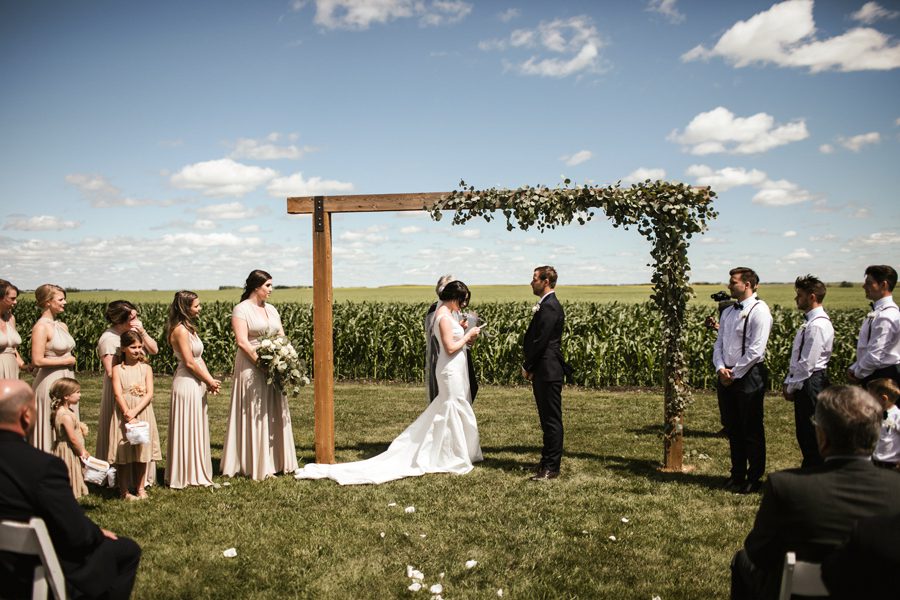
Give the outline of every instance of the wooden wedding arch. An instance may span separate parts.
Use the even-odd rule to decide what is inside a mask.
[[[663,312],[663,340],[665,400],[664,407],[664,470],[682,471],[683,442],[683,411],[690,395],[684,377],[684,359],[681,345],[684,311],[690,291],[687,249],[691,235],[705,232],[707,220],[717,217],[710,203],[715,194],[709,189],[649,180],[624,189],[619,186],[573,188],[566,179],[564,188],[524,187],[515,190],[495,189],[477,191],[461,182],[461,191],[421,193],[292,197],[287,199],[287,214],[312,214],[314,341],[314,434],[316,463],[334,463],[334,365],[333,340],[332,215],[338,213],[412,211],[428,211],[438,220],[443,210],[454,211],[453,224],[461,224],[478,215],[492,221],[494,211],[501,210],[506,218],[508,229],[536,227],[542,229],[565,225],[575,220],[582,224],[594,217],[593,209],[601,208],[615,227],[634,227],[652,243],[654,293],[651,298]]]

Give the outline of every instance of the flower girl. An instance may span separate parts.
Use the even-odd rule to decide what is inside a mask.
[[[52,449],[52,453],[61,459],[66,464],[73,493],[76,498],[87,495],[88,491],[84,478],[82,461],[90,456],[85,448],[84,437],[87,432],[87,426],[79,421],[77,408],[81,395],[81,388],[77,380],[67,377],[62,377],[53,383],[49,391],[51,401],[51,426],[55,433]]]
[[[116,404],[110,428],[109,462],[116,465],[121,496],[128,501],[148,498],[145,488],[147,463],[162,460],[157,425],[152,403],[154,390],[152,369],[145,361],[144,349],[140,334],[130,329],[121,335],[121,352],[120,363],[113,368],[111,380]],[[131,493],[131,484],[135,485],[136,496]]]

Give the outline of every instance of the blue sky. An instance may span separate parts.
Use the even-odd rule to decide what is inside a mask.
[[[900,264],[900,2],[788,0],[784,2],[608,1],[349,0],[180,2],[4,2],[0,2],[0,275],[27,289],[48,281],[81,288],[198,289],[241,283],[249,270],[263,267],[281,284],[311,284],[311,218],[286,215],[287,195],[441,191],[453,189],[461,178],[478,187],[560,183],[562,177],[598,185],[653,177],[714,187],[720,216],[690,250],[694,281],[724,281],[731,266],[756,267],[763,281],[788,281],[809,271],[829,281],[860,280],[868,263]],[[474,222],[464,228],[431,222],[425,213],[337,215],[334,220],[335,286],[431,284],[445,271],[473,284],[529,282],[535,264],[555,264],[562,284],[647,282],[648,245],[636,232],[616,230],[604,219],[551,232],[506,232],[502,224]]]

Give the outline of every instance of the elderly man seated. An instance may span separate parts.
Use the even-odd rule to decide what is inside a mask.
[[[139,546],[133,541],[100,528],[88,518],[72,494],[66,467],[62,460],[29,445],[25,439],[35,425],[36,407],[31,388],[20,380],[0,380],[0,520],[26,521],[35,516],[44,519],[72,595],[76,597],[122,599],[130,597],[141,553]],[[30,557],[0,553],[0,598],[30,597],[31,576],[34,564]]]
[[[818,449],[825,461],[824,465],[803,469],[791,469],[770,474],[764,486],[761,502],[754,525],[744,544],[732,561],[732,599],[777,598],[785,552],[794,551],[799,560],[819,562],[827,552],[847,539],[855,523],[860,519],[873,516],[894,514],[900,511],[900,473],[875,467],[869,459],[878,437],[882,414],[881,406],[868,392],[856,386],[834,386],[825,390],[819,395],[815,413],[815,424]]]

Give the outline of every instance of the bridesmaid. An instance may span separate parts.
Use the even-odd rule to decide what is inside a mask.
[[[206,392],[218,394],[221,382],[212,377],[202,357],[203,344],[196,332],[195,321],[202,307],[196,293],[189,291],[178,291],[170,307],[167,325],[167,338],[173,350],[178,362],[172,385],[167,445],[165,479],[170,488],[181,489],[188,486],[213,486],[213,478]]]
[[[238,348],[235,359],[231,405],[222,458],[222,472],[227,476],[238,474],[249,476],[256,480],[262,480],[277,473],[291,473],[298,467],[287,399],[276,386],[267,384],[265,372],[257,366],[257,349],[261,335],[285,334],[276,308],[266,302],[272,291],[272,277],[264,271],[254,269],[247,278],[241,301],[233,310],[232,326]]]
[[[73,378],[76,359],[72,353],[75,343],[66,325],[55,318],[66,309],[66,290],[53,284],[43,284],[35,290],[36,303],[42,311],[41,316],[33,327],[31,344],[32,364],[37,368],[32,385],[36,402],[36,424],[29,437],[29,442],[37,448],[52,453],[53,437],[50,416],[50,388],[55,381],[63,377]],[[78,417],[78,409],[76,404],[73,410],[76,420]]]
[[[108,461],[109,453],[109,432],[115,406],[115,401],[111,379],[113,367],[117,364],[120,348],[120,338],[125,331],[132,330],[139,334],[145,349],[150,355],[158,354],[158,344],[145,330],[138,316],[137,308],[130,302],[123,300],[117,300],[108,304],[105,314],[105,319],[111,325],[101,335],[97,344],[97,353],[103,367],[103,386],[99,412],[95,457]],[[155,483],[155,464],[151,463],[148,473],[148,483]]]
[[[8,281],[0,279],[0,379],[18,379],[20,371],[27,368],[18,351],[22,341],[20,334],[17,332],[15,318],[12,312],[17,303],[19,289]]]

